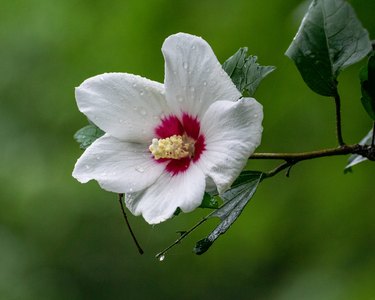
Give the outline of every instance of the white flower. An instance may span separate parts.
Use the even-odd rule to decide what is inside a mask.
[[[142,215],[149,224],[157,224],[171,217],[178,207],[184,212],[190,212],[200,205],[205,191],[217,190],[220,194],[228,189],[244,167],[248,158],[260,143],[262,130],[261,122],[263,117],[262,107],[254,98],[243,98],[221,66],[208,43],[201,38],[189,34],[179,33],[166,38],[162,50],[165,60],[165,76],[164,85],[138,76],[124,73],[109,73],[87,79],[76,90],[76,98],[79,110],[103,130],[106,134],[94,142],[83,154],[75,165],[73,176],[83,184],[93,179],[97,181],[103,189],[113,192],[126,194],[126,205],[133,214]]]

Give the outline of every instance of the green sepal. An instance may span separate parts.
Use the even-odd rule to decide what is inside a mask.
[[[248,48],[244,47],[239,49],[236,53],[225,61],[222,66],[223,68],[230,77],[237,88],[244,96],[248,96],[252,97],[257,89],[262,80],[276,68],[272,66],[262,66],[257,63],[257,56],[252,56],[247,54]]]
[[[210,193],[205,192],[204,195],[201,205],[198,207],[203,208],[215,209],[219,208],[219,202],[215,196],[208,194]]]
[[[78,130],[74,135],[74,139],[80,144],[80,148],[85,150],[87,148],[98,138],[102,136],[104,133],[102,130],[95,125],[91,123],[91,124],[84,127]]]
[[[177,207],[174,213],[173,212],[173,216],[178,216],[182,211],[180,207]]]
[[[305,83],[315,92],[324,96],[333,96],[337,95],[337,78],[341,70],[359,61],[363,58],[370,52],[372,48],[368,33],[362,26],[351,6],[345,0],[313,0],[306,14],[294,39],[285,54],[294,61]]]

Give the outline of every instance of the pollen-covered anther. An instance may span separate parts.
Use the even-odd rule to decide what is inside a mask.
[[[164,139],[158,139],[154,138],[151,145],[149,147],[150,152],[151,152],[156,160],[164,158],[165,159],[179,159],[188,157],[192,157],[194,154],[194,140],[190,138],[185,135],[182,136],[178,135],[174,135]]]

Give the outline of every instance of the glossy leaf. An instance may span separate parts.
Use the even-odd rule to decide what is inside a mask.
[[[74,138],[80,145],[80,149],[85,149],[89,147],[97,138],[101,137],[104,133],[102,130],[95,125],[94,124],[90,124],[80,129],[74,134]]]
[[[241,48],[223,64],[223,68],[231,78],[234,83],[239,91],[247,96],[253,96],[261,81],[270,73],[276,68],[272,66],[262,66],[257,63],[257,56],[248,56],[247,53],[248,49],[245,47]]]
[[[375,121],[375,52],[374,50],[369,58],[368,63],[361,71],[360,74],[361,88],[362,94],[361,101],[366,111],[371,118]]]
[[[350,168],[364,161],[368,160],[367,158],[360,155],[354,154],[349,157],[348,162],[344,170],[344,173],[350,172],[353,170]],[[368,134],[358,143],[361,145],[370,145],[372,141],[373,134],[373,130],[370,130]]]
[[[224,201],[223,205],[213,213],[212,213],[210,217],[219,217],[221,220],[220,224],[205,238],[197,242],[193,251],[199,255],[207,251],[219,236],[225,233],[229,228],[237,219],[254,194],[262,177],[262,173],[253,171],[243,171],[233,185],[231,189],[224,193],[221,197]]]
[[[342,69],[357,62],[366,56],[371,50],[371,44],[368,33],[362,26],[351,6],[345,0],[313,0],[307,12],[304,17],[297,34],[285,54],[294,61],[299,71],[307,85],[315,92],[324,96],[335,96],[337,93],[337,77]]]

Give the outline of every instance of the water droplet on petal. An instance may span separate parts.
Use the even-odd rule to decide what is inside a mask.
[[[183,62],[183,67],[184,69],[188,69],[188,65],[187,62]]]
[[[136,85],[138,84],[134,83],[131,85],[135,88],[138,86]]]
[[[165,257],[164,253],[162,256],[161,254],[158,258],[159,261],[164,261]]]
[[[99,156],[96,156],[96,159],[99,160],[101,159],[101,156],[97,155]]]
[[[90,169],[90,166],[89,165],[85,165],[86,170],[87,169]]]
[[[147,112],[143,107],[140,111],[140,113],[142,116],[146,116],[147,114]]]
[[[257,118],[258,116],[258,114],[254,114],[254,118]]]
[[[131,194],[133,192],[133,188],[130,188],[129,191]]]
[[[143,167],[139,166],[137,168],[136,166],[136,170],[141,173],[143,173],[145,171]]]
[[[124,121],[123,119],[120,119],[119,122],[120,123],[122,124]]]
[[[184,102],[182,101],[184,100],[182,96],[177,96],[177,100],[180,102]]]
[[[205,86],[207,86],[207,81],[204,81],[203,84]]]
[[[195,91],[195,89],[192,85],[192,87],[190,87],[190,91],[193,92]]]
[[[195,44],[194,46],[193,44],[191,47],[192,50],[195,50],[196,48]]]
[[[142,96],[144,95],[144,91],[142,90],[138,93]]]
[[[138,109],[137,105],[136,107],[135,105],[133,108],[134,111],[137,111]]]

